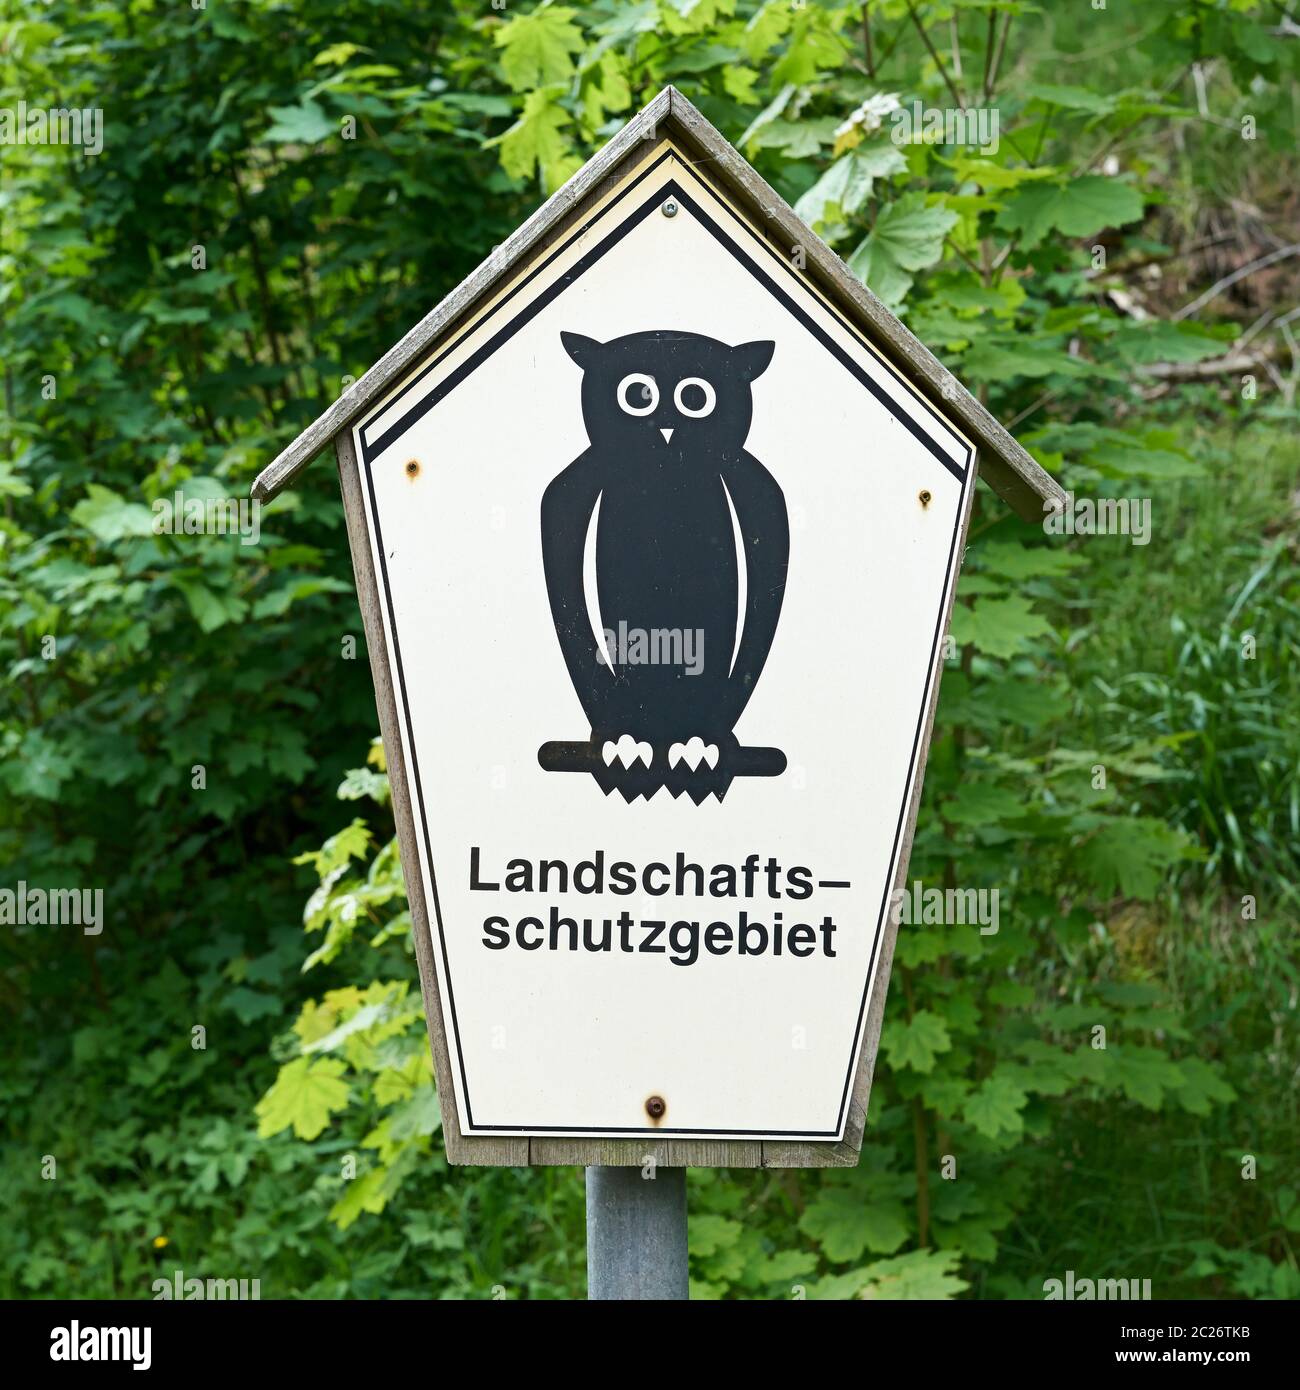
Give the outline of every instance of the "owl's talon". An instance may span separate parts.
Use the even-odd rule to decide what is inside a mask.
[[[706,744],[699,736],[693,736],[687,743],[675,742],[669,747],[669,768],[675,768],[684,759],[693,772],[698,770],[702,762],[707,762],[710,769],[716,769],[719,758],[719,749],[716,743]]]
[[[653,755],[653,748],[648,742],[635,740],[631,735],[622,734],[616,743],[608,739],[603,742],[601,751],[603,760],[606,766],[610,766],[616,757],[625,769],[630,768],[639,758],[649,770]]]

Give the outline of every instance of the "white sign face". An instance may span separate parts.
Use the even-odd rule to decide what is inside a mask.
[[[465,1134],[841,1139],[888,909],[922,744],[966,495],[974,480],[974,450],[669,144],[590,209],[590,219],[513,280],[354,428],[406,760],[453,1077]]]

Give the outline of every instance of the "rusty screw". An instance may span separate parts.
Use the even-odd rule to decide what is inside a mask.
[[[651,1119],[657,1121],[666,1113],[666,1104],[662,1097],[653,1094],[645,1101],[645,1110]]]
[[[931,491],[923,489],[918,493],[918,500],[923,508],[927,508],[932,499]]]
[[[408,476],[412,478],[416,477],[420,470],[419,462],[413,459],[406,464],[405,469]]]

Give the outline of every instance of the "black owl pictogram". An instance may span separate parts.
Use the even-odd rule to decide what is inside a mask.
[[[540,509],[544,568],[553,619],[568,672],[592,728],[589,741],[544,743],[538,759],[547,771],[590,771],[606,794],[616,789],[628,800],[666,788],[700,803],[710,793],[721,799],[735,776],[780,774],[787,760],[779,748],[743,748],[732,732],[754,689],[773,641],[784,597],[789,555],[789,527],[783,489],[745,446],[752,418],[752,384],[770,363],[775,343],[761,340],[734,346],[685,331],[653,331],[600,342],[571,332],[560,335],[568,354],[582,370],[581,406],[590,446],[547,486]],[[584,587],[584,565],[594,527],[595,603]]]

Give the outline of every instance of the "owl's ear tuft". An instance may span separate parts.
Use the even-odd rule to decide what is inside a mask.
[[[770,363],[776,344],[769,340],[744,343],[732,349],[733,360],[745,381],[752,381],[762,374]]]
[[[569,332],[561,332],[562,343],[572,360],[585,370],[595,352],[604,346],[596,340],[580,334]]]

